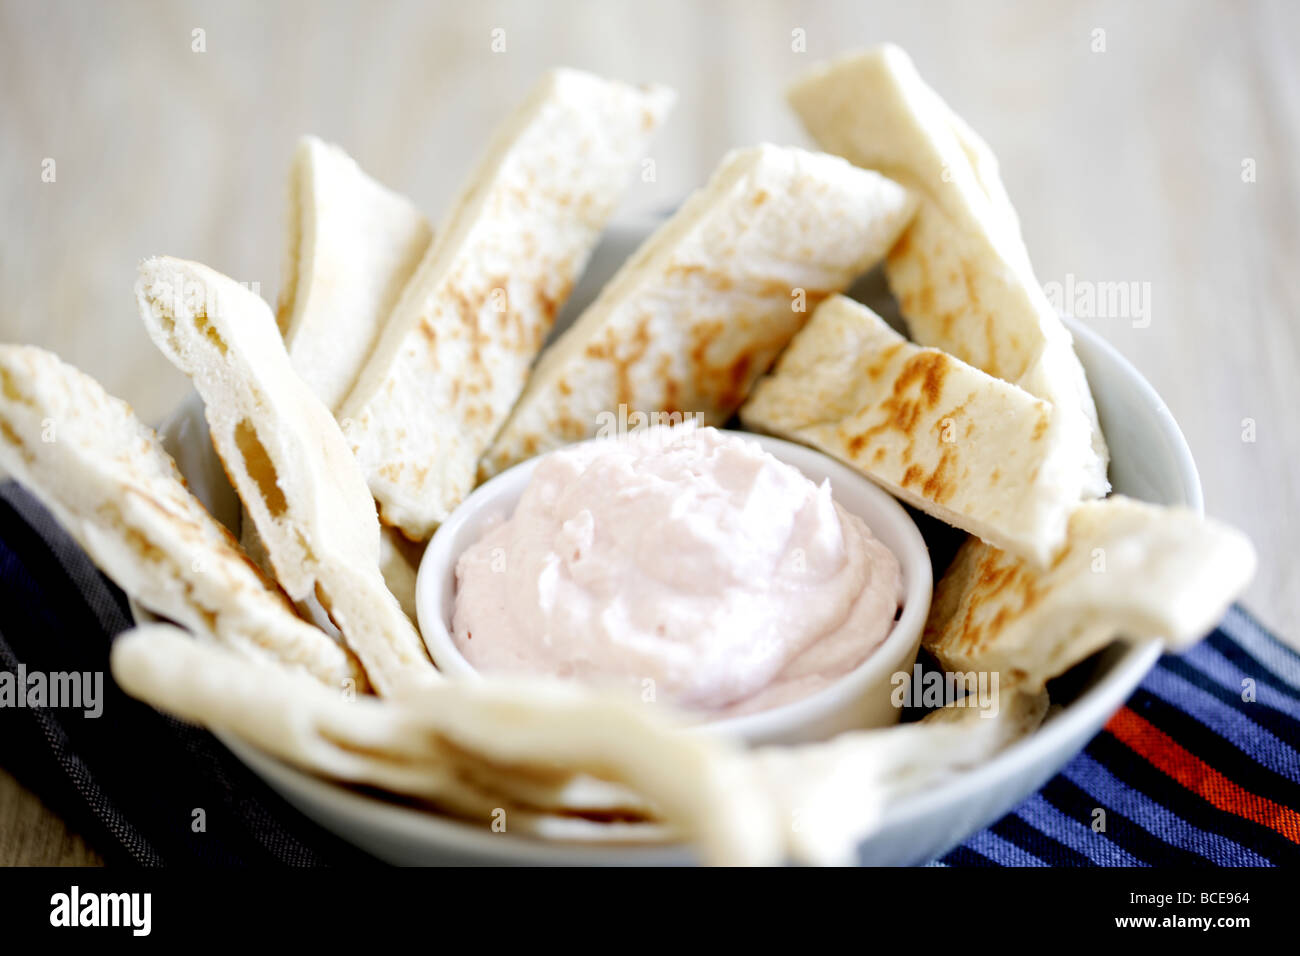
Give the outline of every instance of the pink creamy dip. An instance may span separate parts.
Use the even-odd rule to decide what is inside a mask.
[[[857,667],[889,635],[903,592],[899,562],[862,521],[833,502],[828,481],[819,486],[743,437],[689,425],[650,428],[622,438],[599,440],[553,452],[539,461],[512,516],[490,530],[459,558],[452,638],[468,662],[484,673],[548,674],[600,685],[617,685],[717,717],[764,710],[812,694]]]

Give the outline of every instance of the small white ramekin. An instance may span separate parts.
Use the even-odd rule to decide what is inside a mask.
[[[907,512],[893,497],[853,470],[819,452],[787,441],[751,433],[736,433],[755,442],[774,457],[793,466],[816,483],[829,478],[834,499],[847,510],[861,517],[872,531],[900,560],[905,595],[900,615],[888,637],[853,671],[812,695],[768,710],[699,724],[701,731],[730,735],[752,743],[798,743],[827,738],[845,730],[886,726],[898,721],[901,711],[890,701],[895,673],[911,673],[931,599],[933,572],[924,538]],[[539,459],[531,459],[491,479],[468,496],[434,535],[420,563],[416,589],[417,612],[422,635],[435,664],[451,679],[482,679],[482,675],[463,657],[450,636],[455,594],[455,568],[460,555],[483,535],[492,521],[510,516]]]

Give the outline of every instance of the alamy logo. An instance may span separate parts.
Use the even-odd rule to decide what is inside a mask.
[[[935,670],[925,671],[921,664],[916,663],[911,673],[900,671],[891,676],[891,701],[896,708],[911,707],[937,708],[949,706],[978,709],[981,717],[995,717],[999,711],[999,672],[940,672]]]
[[[1130,319],[1134,328],[1143,329],[1150,326],[1152,285],[1149,281],[1096,281],[1076,278],[1073,273],[1068,273],[1064,282],[1052,281],[1044,283],[1043,290],[1051,305],[1057,312],[1081,319]]]
[[[69,893],[56,893],[51,898],[50,924],[55,927],[130,927],[134,936],[148,936],[151,931],[151,893],[81,893],[78,885],[72,885]]]
[[[25,665],[19,664],[16,671],[0,671],[0,707],[33,708],[61,708],[82,709],[86,718],[99,718],[103,709],[103,672],[28,672]]]
[[[641,410],[630,410],[626,404],[620,403],[617,413],[608,410],[599,412],[596,417],[596,437],[603,438],[624,437],[655,428],[671,428],[685,424],[699,426],[704,426],[703,412],[659,411],[646,412]]]

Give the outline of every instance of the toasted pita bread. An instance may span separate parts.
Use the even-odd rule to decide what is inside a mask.
[[[400,294],[429,246],[433,231],[426,219],[410,202],[371,179],[342,149],[306,136],[300,141],[291,170],[285,274],[277,311],[279,324],[295,370],[328,408],[335,411],[352,388]]]
[[[843,287],[885,255],[914,209],[906,191],[883,177],[857,169],[840,159],[796,149],[765,145],[728,153],[710,181],[641,246],[570,329],[542,355],[524,393],[482,464],[486,476],[536,454],[599,433],[603,417],[613,417],[621,406],[639,413],[699,413],[705,424],[722,425],[744,399],[753,381],[762,374],[823,297]]]
[[[285,279],[276,315],[291,360],[300,376],[330,410],[335,412],[355,383],[399,297],[429,247],[433,232],[427,220],[409,201],[374,181],[341,149],[308,135],[300,141],[291,171]],[[414,597],[416,571],[422,549],[389,527],[381,528],[379,565],[384,581],[413,623],[416,617]],[[265,554],[252,520],[241,524],[241,543],[250,555]]]
[[[760,381],[739,414],[747,426],[809,444],[853,466],[909,504],[1022,557],[1044,565],[1064,540],[1069,511],[1079,502],[1082,473],[1077,469],[1059,469],[1054,430],[1060,425],[1048,403],[937,350],[911,344],[865,306],[837,294],[821,304],[782,355],[771,375]]]
[[[447,759],[449,744],[461,758],[531,776],[534,784],[585,774],[625,786],[645,796],[659,812],[662,821],[698,844],[713,862],[772,862],[780,848],[765,797],[754,787],[744,758],[720,740],[684,731],[657,708],[605,697],[563,683],[445,682],[407,691],[394,699],[361,698],[351,701],[275,666],[246,667],[220,648],[195,642],[173,627],[153,626],[132,631],[115,641],[111,656],[114,677],[128,693],[178,717],[238,735],[275,756],[315,773],[452,805],[453,810],[485,820],[500,805],[500,794],[479,789]]]
[[[1248,539],[1238,531],[1185,510],[1157,506],[1116,495],[1103,501],[1081,503],[1070,518],[1067,542],[1048,570],[1041,570],[982,542],[968,540],[936,587],[922,643],[949,671],[999,671],[1002,687],[1018,686],[1031,692],[1119,637],[1137,641],[1161,637],[1172,651],[1183,650],[1209,632],[1253,575],[1256,555]]]
[[[164,354],[193,380],[203,400],[213,444],[266,549],[278,579],[293,600],[302,601],[313,590],[363,664],[376,690],[387,695],[404,681],[430,681],[438,676],[415,630],[385,586],[379,570],[379,527],[370,493],[333,417],[293,370],[268,305],[232,280],[201,265],[167,257],[144,261],[135,292],[148,333]]]
[[[950,705],[915,723],[882,729],[845,733],[827,742],[794,747],[760,748],[750,758],[763,786],[774,797],[787,839],[789,855],[796,861],[821,865],[841,865],[855,862],[857,846],[878,828],[885,810],[911,795],[940,784],[954,774],[980,765],[1011,743],[1037,729],[1047,711],[1047,694],[999,693],[997,710],[984,711],[970,706]]]
[[[142,424],[126,404],[106,393],[98,383],[50,353],[31,347],[0,346],[0,463],[37,497],[110,578],[146,608],[255,658],[267,658],[303,670],[332,687],[366,687],[365,675],[347,650],[296,616],[283,595],[261,576],[228,534],[189,492],[174,463],[153,431]]]
[[[1080,487],[1087,498],[1107,492],[1107,451],[1084,372],[1073,351],[1071,337],[1038,284],[991,151],[923,81],[905,52],[888,45],[818,66],[791,89],[790,100],[809,132],[822,147],[898,180],[921,196],[917,215],[887,259],[885,272],[915,341],[948,351],[963,361],[1052,403],[1070,440],[1061,453],[1071,452],[1085,477]]]
[[[474,486],[477,463],[521,392],[530,366],[641,157],[672,102],[673,94],[662,88],[641,90],[568,69],[550,72],[528,100],[497,135],[475,177],[461,195],[403,296],[340,414],[344,429],[380,508],[381,518],[415,540],[424,540]]]

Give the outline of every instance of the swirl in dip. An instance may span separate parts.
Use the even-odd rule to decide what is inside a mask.
[[[812,694],[857,667],[890,633],[903,592],[899,562],[859,518],[834,503],[828,481],[819,486],[743,437],[689,425],[646,429],[625,437],[595,441],[552,452],[539,461],[511,517],[490,530],[459,558],[452,639],[468,662],[483,673],[542,673],[599,685],[623,685],[717,718],[762,710]]]

